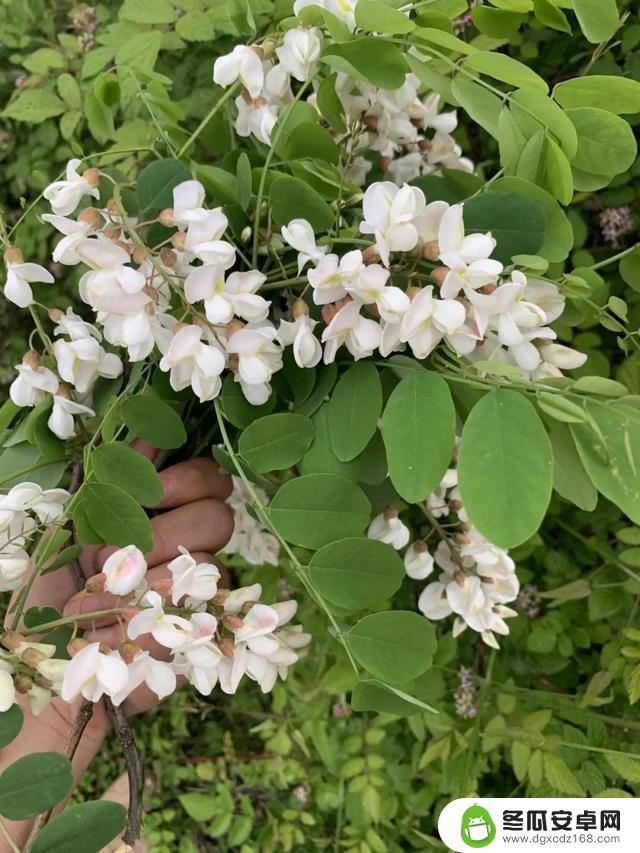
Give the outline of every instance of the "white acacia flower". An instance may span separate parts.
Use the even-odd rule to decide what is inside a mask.
[[[71,159],[66,166],[66,175],[64,180],[54,182],[47,186],[43,192],[44,198],[50,202],[54,215],[67,216],[74,212],[82,197],[89,195],[99,200],[100,194],[97,185],[100,176],[93,170],[86,170],[90,173],[88,177],[78,174],[77,169],[81,162],[79,159]]]
[[[135,545],[129,545],[114,552],[105,562],[101,572],[106,576],[105,586],[106,590],[116,596],[125,596],[137,589],[144,579],[147,571],[147,563],[141,551]]]
[[[195,216],[189,221],[185,241],[185,251],[194,255],[205,263],[215,263],[227,269],[234,265],[236,256],[235,248],[228,242],[221,239],[228,225],[227,217],[226,217],[219,208],[209,211],[203,211],[199,216]]]
[[[53,344],[53,350],[59,374],[64,381],[74,386],[78,393],[84,394],[91,390],[98,376],[109,378],[116,378],[122,374],[123,368],[121,359],[115,354],[106,352],[95,338],[87,337],[69,342],[62,340],[56,340]]]
[[[348,288],[355,284],[365,268],[360,250],[352,250],[340,258],[337,254],[328,254],[320,257],[316,266],[307,271],[307,278],[313,290],[313,300],[315,305],[322,305],[337,301],[346,296]]]
[[[391,508],[376,516],[371,523],[367,531],[367,537],[390,545],[397,550],[400,550],[407,545],[410,537],[410,533],[409,529],[400,519],[397,512],[394,508]]]
[[[350,301],[340,309],[322,333],[322,341],[325,345],[324,354],[324,362],[328,364],[334,362],[338,348],[344,344],[356,360],[370,356],[379,345],[381,332],[380,327],[375,321],[362,317],[360,311],[362,304],[356,301]]]
[[[180,228],[184,228],[204,217],[207,212],[203,207],[205,196],[205,189],[200,181],[189,179],[178,184],[173,190],[173,212],[172,219],[174,224]],[[222,233],[226,227],[226,216],[225,223]]]
[[[271,323],[262,324],[249,325],[237,331],[228,339],[226,347],[229,355],[236,355],[238,359],[238,380],[247,399],[254,404],[265,403],[270,393],[270,381],[273,373],[282,368],[282,350],[277,338],[277,331]]]
[[[80,297],[95,310],[107,314],[114,313],[125,316],[141,311],[152,300],[142,291],[146,284],[146,279],[143,273],[127,265],[130,259],[128,254],[122,247],[110,242],[87,239],[79,242],[75,251],[91,269],[81,277],[79,284]]]
[[[389,271],[379,264],[372,264],[364,267],[356,280],[345,285],[349,294],[367,304],[375,304],[382,319],[389,323],[398,323],[410,306],[409,296],[402,289],[386,284],[389,277]]]
[[[16,693],[12,674],[12,670],[8,663],[0,660],[0,714],[7,711],[14,705]]]
[[[383,264],[388,267],[391,252],[408,252],[417,245],[419,238],[419,224],[426,207],[425,197],[420,189],[406,184],[400,188],[390,182],[375,182],[368,187],[363,198],[363,210],[364,220],[359,227],[362,234],[373,235]]]
[[[418,608],[428,619],[433,620],[441,619],[447,617],[453,612],[447,597],[446,588],[445,584],[440,581],[433,581],[426,586],[422,592],[418,600]]]
[[[282,320],[278,329],[278,339],[284,346],[293,345],[293,353],[296,364],[302,368],[315,366],[320,360],[322,356],[322,348],[320,343],[313,333],[314,327],[318,324],[306,314],[302,314],[292,322]]]
[[[52,260],[56,263],[60,263],[64,265],[76,265],[82,260],[75,250],[78,243],[87,238],[96,230],[89,222],[79,221],[55,214],[43,214],[42,219],[52,225],[65,236],[57,243],[52,254]]]
[[[99,651],[100,644],[96,642],[86,646],[76,653],[69,663],[64,674],[61,690],[61,696],[64,701],[71,702],[80,695],[92,702],[97,702],[105,694],[111,697],[115,704],[115,699],[126,687],[129,676],[128,667],[116,651],[106,655]]]
[[[9,543],[0,546],[0,592],[12,591],[19,587],[29,567],[30,558],[27,552],[21,546],[16,543]]]
[[[328,247],[324,246],[317,246],[313,229],[309,222],[303,219],[295,219],[289,222],[287,226],[282,226],[281,231],[282,236],[286,243],[298,252],[298,276],[306,264],[310,262],[317,264],[321,261],[322,257],[328,252]]]
[[[47,422],[49,429],[60,439],[65,440],[75,435],[75,427],[74,416],[79,415],[85,415],[89,417],[95,417],[94,410],[67,397],[60,394],[54,394],[52,411]]]
[[[587,354],[579,352],[569,347],[556,343],[546,342],[539,345],[539,351],[544,365],[548,368],[554,368],[557,370],[571,370],[582,366],[587,361]],[[558,373],[551,373],[551,375],[558,375]]]
[[[220,665],[224,659],[222,653],[214,641],[218,623],[215,617],[210,614],[204,612],[193,614],[190,621],[190,633],[188,639],[178,650],[174,658],[173,667],[178,674],[183,674],[196,689],[203,695],[209,695],[218,681]]]
[[[18,407],[34,407],[49,394],[55,394],[59,386],[59,380],[52,371],[43,366],[34,366],[25,362],[15,366],[18,375],[11,385],[9,391],[11,399]]]
[[[239,79],[248,91],[251,97],[255,100],[261,94],[264,83],[264,74],[262,58],[252,48],[244,45],[237,45],[230,54],[219,57],[214,63],[213,76],[214,82],[224,88],[230,87]]]
[[[259,141],[266,145],[270,145],[272,132],[278,117],[278,108],[261,97],[249,104],[241,95],[235,101],[238,112],[234,126],[237,134],[242,137],[247,137],[252,135]]]
[[[216,398],[221,389],[221,375],[225,367],[225,356],[221,347],[212,343],[204,343],[202,339],[203,331],[202,327],[194,325],[186,325],[175,330],[167,351],[160,361],[160,370],[170,373],[170,384],[174,390],[179,391],[191,386],[201,402]]]
[[[32,263],[13,262],[6,260],[6,282],[4,288],[5,297],[20,308],[25,308],[33,303],[33,292],[30,284],[36,282],[52,284],[55,280],[51,273],[42,266]]]
[[[316,28],[299,28],[288,30],[284,36],[283,45],[275,50],[283,69],[297,80],[303,82],[308,81],[316,69],[316,63],[321,51],[321,44],[320,31]]]
[[[72,340],[81,340],[88,337],[93,337],[100,341],[102,337],[100,333],[95,326],[87,322],[81,317],[73,311],[72,307],[67,307],[65,313],[60,312],[55,321],[54,335],[66,335]]]
[[[0,498],[0,530],[5,529],[2,520],[3,511],[8,510],[15,513],[23,512],[27,510],[34,511],[41,523],[46,524],[61,518],[64,513],[64,506],[70,497],[69,492],[63,489],[55,489],[43,490],[38,484],[25,481],[12,487],[8,493]]]
[[[424,542],[417,541],[411,544],[404,555],[404,565],[408,577],[418,580],[423,580],[433,573],[434,567],[434,559]]]
[[[345,23],[352,33],[355,29],[355,10],[358,0],[295,0],[293,8],[294,15],[298,15],[301,9],[307,6],[314,5],[326,9]]]
[[[145,593],[141,602],[142,609],[130,621],[127,628],[128,637],[133,640],[144,634],[151,634],[158,643],[170,649],[177,649],[189,641],[191,633],[191,623],[183,617],[164,613],[162,597],[156,592],[151,590]]]
[[[188,606],[196,605],[211,599],[217,594],[217,584],[220,579],[220,572],[214,564],[206,563],[197,563],[186,548],[179,547],[180,555],[168,564],[168,569],[171,574],[173,582],[172,593],[172,604],[177,605],[181,599],[186,597]]]
[[[433,287],[429,286],[420,290],[411,301],[408,309],[404,315],[400,327],[399,336],[400,340],[409,344],[416,358],[426,358],[433,350],[445,335],[451,335],[461,328],[465,321],[466,314],[464,306],[459,302],[453,299],[437,299],[433,297]]]
[[[266,319],[271,303],[256,293],[267,278],[264,274],[256,270],[232,273],[225,278],[224,269],[217,264],[209,264],[192,269],[185,282],[185,294],[188,301],[193,304],[204,299],[205,312],[209,322],[215,325],[229,323],[234,315],[251,322],[259,322]]]
[[[454,299],[462,289],[467,293],[489,284],[495,284],[503,269],[502,263],[489,259],[497,243],[490,233],[465,235],[462,205],[452,205],[444,214],[440,224],[438,237],[441,261],[450,270],[441,288],[442,297]]]
[[[234,629],[235,641],[237,643],[244,642],[248,643],[250,648],[252,643],[256,640],[261,639],[270,634],[278,627],[279,621],[278,612],[266,604],[256,603],[250,609],[242,619],[243,623],[241,627]]]
[[[160,700],[172,694],[176,688],[176,674],[170,664],[153,658],[148,651],[140,651],[128,666],[128,679],[124,688],[112,698],[116,707],[120,704],[135,690],[144,683]]]
[[[266,531],[262,526],[246,509],[251,499],[240,477],[233,477],[233,490],[226,502],[233,510],[234,518],[234,527],[232,536],[224,549],[225,554],[239,554],[249,565],[277,565],[280,551],[280,546],[276,537]],[[240,609],[242,602],[238,603],[242,595],[246,594],[248,600],[259,600],[262,588],[258,584],[253,587],[232,591],[225,602],[225,612],[234,612]],[[258,500],[268,502],[266,494],[257,488]]]

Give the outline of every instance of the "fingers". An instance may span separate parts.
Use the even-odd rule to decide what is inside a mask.
[[[157,508],[162,509],[174,508],[190,502],[207,498],[216,498],[224,501],[231,493],[232,483],[230,476],[223,474],[217,464],[211,460],[204,458],[196,458],[172,466],[164,470],[160,474],[164,489],[164,498]]]
[[[141,439],[136,439],[131,443],[131,448],[142,455],[153,463],[158,455],[159,451]]]

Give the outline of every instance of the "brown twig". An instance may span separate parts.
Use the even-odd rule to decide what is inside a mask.
[[[123,837],[123,842],[133,847],[140,835],[143,813],[143,803],[144,769],[126,716],[121,708],[114,705],[109,697],[104,698],[107,711],[124,754],[129,784],[129,799],[127,827]]]

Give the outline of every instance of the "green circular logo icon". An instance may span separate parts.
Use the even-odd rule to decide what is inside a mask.
[[[492,843],[496,836],[496,828],[490,813],[483,807],[474,804],[465,811],[462,817],[461,826],[461,837],[464,843],[472,848],[482,848],[487,846]]]

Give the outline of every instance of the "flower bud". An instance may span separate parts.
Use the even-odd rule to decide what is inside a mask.
[[[216,606],[220,606],[224,604],[230,594],[230,590],[221,588],[217,590],[216,594],[212,600],[212,603]]]
[[[262,59],[268,59],[272,55],[275,49],[276,45],[276,41],[270,38],[264,40],[261,45],[260,48],[262,52]]]
[[[445,267],[439,267],[430,273],[432,279],[434,279],[441,286],[449,272],[449,269]]]
[[[418,148],[422,151],[427,151],[431,149],[433,144],[431,140],[425,138],[421,138],[418,143]]]
[[[47,659],[46,655],[37,649],[31,648],[27,648],[21,655],[21,660],[29,666],[35,669],[42,661]]]
[[[99,593],[104,591],[105,588],[106,576],[101,573],[88,578],[85,584],[85,591],[92,593]]]
[[[144,263],[148,259],[149,255],[148,251],[143,247],[136,245],[133,250],[132,254],[132,258],[135,263],[140,264]]]
[[[238,630],[244,626],[244,620],[236,615],[231,614],[227,614],[222,617],[222,621],[224,626],[229,630],[234,631]]]
[[[164,208],[160,213],[158,217],[158,222],[162,225],[166,227],[172,227],[174,223],[173,219],[174,217],[174,212],[173,208]]]
[[[94,207],[88,207],[79,214],[78,219],[79,222],[89,225],[91,229],[96,229],[100,226],[102,219],[100,212]]]
[[[82,176],[89,185],[94,188],[98,187],[100,182],[100,173],[99,169],[95,167],[92,167],[86,170],[85,170]]]
[[[437,260],[440,254],[440,248],[438,239],[427,243],[423,245],[422,251],[422,255],[425,259],[433,261]]]
[[[113,223],[108,223],[104,228],[102,232],[105,238],[111,241],[118,241],[122,234],[122,230],[119,224]]]
[[[107,213],[111,216],[119,216],[119,209],[115,199],[112,198],[107,201],[106,207]]]
[[[368,246],[362,253],[363,263],[368,264],[375,263],[379,261],[380,257],[379,252],[376,246]]]
[[[172,268],[176,265],[177,261],[177,256],[175,252],[167,247],[163,247],[160,252],[160,260],[163,265],[167,267]]]
[[[21,250],[15,246],[11,246],[7,248],[4,254],[4,259],[7,263],[16,264],[20,264],[24,262],[23,256]]]
[[[398,517],[399,513],[398,509],[394,506],[390,506],[385,509],[383,513],[385,520],[389,521]]]
[[[44,689],[51,689],[53,686],[53,682],[38,672],[36,672],[33,679],[35,684],[40,687]]]
[[[82,638],[74,638],[68,643],[67,649],[69,653],[72,657],[84,648],[89,645],[88,641]]]
[[[50,320],[55,323],[59,323],[64,317],[64,313],[60,309],[56,308],[48,309],[48,315]]]
[[[108,655],[113,651],[111,647],[108,644],[104,642],[100,642],[99,645],[99,651],[101,654]]]
[[[113,241],[115,245],[122,249],[130,255],[132,251],[132,247],[127,243],[122,240],[118,239]]]
[[[250,226],[246,226],[241,232],[240,239],[243,244],[247,244],[252,236],[252,230]]]
[[[124,641],[119,647],[119,651],[122,658],[127,664],[131,664],[136,656],[141,652],[141,648],[135,643],[131,641]]]
[[[25,694],[29,692],[33,685],[33,679],[29,676],[25,674],[20,674],[14,677],[14,685],[16,692],[21,694]]]
[[[330,303],[331,304],[324,305],[321,310],[321,314],[324,321],[328,326],[334,318],[338,311],[336,304]]]
[[[171,243],[176,250],[180,251],[184,251],[187,237],[186,232],[180,231],[172,235],[171,239]]]
[[[22,362],[33,370],[37,370],[40,366],[40,358],[38,353],[33,350],[29,350],[23,357]]]
[[[223,639],[219,644],[220,650],[225,657],[232,658],[234,655],[235,646],[233,642],[229,639]]]
[[[428,551],[428,547],[426,542],[419,540],[413,543],[414,551],[420,554],[424,553]]]
[[[365,115],[363,120],[364,125],[370,130],[377,130],[379,120],[377,116]]]
[[[489,295],[493,293],[497,290],[497,286],[494,284],[489,284],[485,285],[481,288],[480,289],[483,294]]]
[[[245,324],[240,321],[241,320],[234,319],[227,324],[226,329],[227,336],[227,340],[231,339],[231,338],[235,333],[244,329]]]
[[[7,630],[1,637],[0,641],[5,648],[10,651],[14,651],[26,641],[25,637],[15,631]]]
[[[155,591],[159,594],[164,597],[168,595],[172,591],[173,585],[173,578],[166,578],[154,581],[150,586],[151,589]]]
[[[229,355],[227,361],[229,370],[233,372],[237,372],[239,368],[239,356],[234,353]]]
[[[149,285],[146,285],[142,288],[142,292],[151,299],[154,303],[158,303],[159,296],[157,290]]]
[[[453,576],[454,580],[460,588],[464,588],[465,578],[466,580],[464,573],[460,571],[456,571]]]
[[[381,156],[379,159],[380,168],[384,171],[388,170],[390,166],[392,161],[390,157],[386,156]]]
[[[299,298],[294,303],[292,309],[292,315],[294,319],[309,315],[309,308],[307,304],[304,300]]]
[[[71,393],[72,389],[70,385],[66,383],[60,383],[57,391],[57,395],[66,399],[71,399]]]

